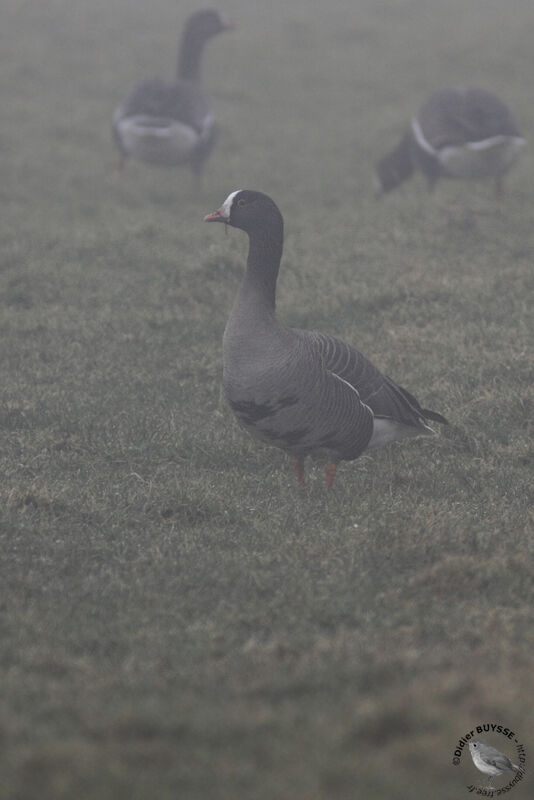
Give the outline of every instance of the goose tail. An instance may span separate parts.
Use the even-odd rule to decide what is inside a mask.
[[[397,396],[401,397],[408,406],[413,414],[417,417],[434,421],[446,425],[450,424],[446,418],[437,412],[428,409],[422,408],[419,402],[409,391],[395,383],[389,376],[385,376],[389,386]]]
[[[445,425],[449,425],[448,420],[442,415],[437,412],[428,409],[422,408],[422,413],[426,420],[427,419],[432,420],[441,424]]]

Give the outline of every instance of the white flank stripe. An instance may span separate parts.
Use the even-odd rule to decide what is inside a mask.
[[[414,117],[411,122],[412,130],[417,142],[421,148],[434,157],[437,157],[437,152],[431,145],[424,136],[421,128],[417,119]]]
[[[480,141],[467,143],[467,147],[468,147],[474,150],[480,150],[489,149],[500,144],[508,144],[518,151],[527,141],[521,137],[513,137],[506,135],[499,135]]]

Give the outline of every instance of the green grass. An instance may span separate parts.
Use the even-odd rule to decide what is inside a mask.
[[[450,765],[457,738],[477,724],[496,721],[516,730],[530,754],[533,725],[533,346],[534,160],[530,146],[509,178],[506,202],[497,203],[489,185],[442,183],[430,198],[417,178],[380,203],[372,197],[371,166],[394,142],[414,107],[437,86],[467,82],[494,88],[510,103],[528,140],[533,140],[531,0],[515,0],[513,12],[498,1],[341,0],[333,4],[225,2],[240,27],[209,45],[204,69],[222,131],[200,194],[185,170],[167,173],[132,163],[116,183],[108,119],[126,86],[138,76],[173,73],[176,37],[193,3],[50,0],[35,4],[7,0],[2,13],[0,81],[4,110],[0,141],[0,348],[2,383],[0,395],[0,587],[0,797],[19,800],[233,799],[458,798],[478,775],[468,760]],[[341,466],[332,493],[324,493],[322,469],[310,467],[307,487],[299,492],[285,455],[257,445],[238,429],[220,397],[221,338],[247,251],[244,234],[202,224],[203,216],[239,186],[272,193],[286,217],[286,245],[279,287],[278,312],[290,324],[329,331],[354,343],[377,364],[452,423],[435,438],[410,441]],[[529,771],[512,797],[531,797],[534,784]]]

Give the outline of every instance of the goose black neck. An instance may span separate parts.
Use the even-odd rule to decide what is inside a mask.
[[[275,306],[276,286],[283,249],[283,221],[280,215],[279,221],[275,219],[265,220],[267,224],[263,227],[258,227],[249,233],[249,250],[247,262],[247,271],[244,286],[245,293],[255,295],[262,305],[268,309],[274,311]]]
[[[201,61],[204,47],[208,39],[202,32],[192,27],[186,27],[181,40],[178,57],[177,75],[178,79],[183,79],[196,82],[200,82],[201,72]]]
[[[380,183],[382,192],[388,192],[395,188],[410,177],[413,173],[414,169],[412,154],[413,144],[413,139],[410,129],[405,134],[395,149],[383,158],[377,165],[376,170]]]

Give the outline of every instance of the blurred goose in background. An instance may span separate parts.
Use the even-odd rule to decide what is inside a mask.
[[[502,192],[502,179],[516,159],[525,142],[508,107],[491,92],[477,88],[444,88],[434,93],[426,100],[412,119],[410,127],[394,150],[379,161],[376,167],[375,186],[379,194],[391,191],[411,176],[416,168],[425,175],[430,191],[440,177],[472,179],[495,178],[497,195]]]
[[[233,26],[217,10],[201,10],[190,16],[185,25],[179,49],[176,81],[172,82],[156,78],[142,80],[134,85],[114,112],[112,122],[113,136],[119,152],[119,170],[124,167],[128,156],[157,166],[170,167],[184,164],[189,165],[195,174],[200,175],[205,161],[212,149],[216,138],[216,124],[207,99],[201,87],[201,60],[204,47],[208,40]]]
[[[209,222],[221,222],[245,231],[250,238],[246,273],[225,329],[223,344],[223,386],[228,402],[240,425],[257,439],[283,449],[292,456],[299,486],[304,484],[304,457],[310,455],[326,461],[326,489],[331,487],[339,460],[355,460],[369,447],[382,445],[409,436],[434,433],[427,423],[430,419],[446,425],[446,419],[436,412],[424,409],[412,395],[378,370],[357,350],[347,343],[326,334],[289,328],[280,323],[275,314],[275,292],[283,245],[283,217],[272,199],[258,191],[240,190],[230,194],[219,209],[204,218]]]

